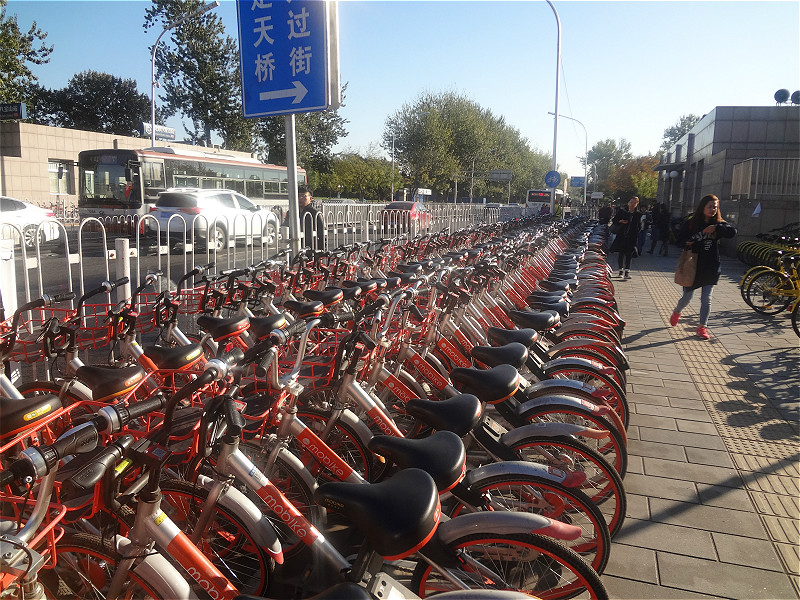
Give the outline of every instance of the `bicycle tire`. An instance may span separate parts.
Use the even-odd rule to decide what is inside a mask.
[[[297,509],[301,514],[319,530],[323,530],[325,510],[314,502],[313,495],[314,491],[293,465],[278,454],[275,464],[268,470],[265,463],[267,456],[256,442],[241,442],[239,448],[265,476],[269,471],[268,478]],[[249,488],[240,484],[239,489],[248,496],[271,521],[277,533],[287,562],[308,551],[307,547],[285,523],[270,510],[261,498]]]
[[[791,321],[793,329],[796,335],[800,338],[800,298],[794,304],[791,314]]]
[[[544,600],[558,600],[571,598],[585,592],[594,600],[606,600],[608,596],[600,577],[579,555],[557,541],[542,535],[532,534],[499,534],[491,532],[479,532],[457,538],[448,544],[452,552],[464,553],[487,569],[503,578],[504,585],[493,584],[486,574],[476,573],[471,566],[457,569],[455,575],[472,589],[511,590],[520,591]],[[411,589],[421,598],[427,598],[437,593],[455,590],[451,582],[440,576],[429,563],[421,562],[416,566],[412,576]],[[460,563],[465,564],[466,559],[462,558]]]
[[[746,290],[755,275],[762,272],[772,271],[772,268],[762,265],[756,265],[758,266],[751,267],[743,276],[739,284],[741,298],[746,302]]]
[[[550,480],[525,473],[504,473],[490,476],[472,483],[471,488],[490,500],[492,509],[534,513],[580,527],[583,533],[578,539],[561,542],[582,556],[599,574],[604,571],[610,555],[611,537],[605,518],[600,510],[587,495],[578,489],[569,488]],[[452,518],[467,510],[466,506],[455,498],[456,502],[447,512]]]
[[[234,514],[220,504],[216,504],[213,517],[206,527],[198,547],[241,593],[260,595],[266,594],[274,569],[274,562],[252,537],[246,525]],[[177,526],[189,535],[194,531],[197,518],[207,497],[207,490],[190,482],[181,480],[164,480],[161,484],[162,501],[160,509],[173,520]]]
[[[579,365],[561,366],[543,371],[549,379],[565,378],[580,381],[595,388],[607,391],[610,395],[607,401],[622,421],[626,430],[629,425],[630,415],[629,406],[624,388],[620,386],[617,380],[596,370]]]
[[[770,315],[779,313],[787,309],[791,302],[791,297],[780,292],[791,292],[795,291],[794,283],[788,278],[775,271],[767,271],[754,276],[747,287],[745,300],[747,304],[757,312]]]
[[[108,541],[94,535],[83,533],[66,535],[57,542],[55,567],[48,569],[44,569],[39,572],[39,580],[42,584],[48,597],[53,600],[105,600],[107,587],[110,583],[120,556]],[[133,571],[129,571],[127,584],[130,588],[125,590],[125,597],[134,600],[160,597]]]
[[[511,447],[517,455],[519,459],[556,468],[584,472],[586,479],[579,489],[588,495],[593,502],[600,508],[606,519],[612,539],[619,531],[626,518],[627,500],[622,479],[614,468],[598,453],[578,440],[563,436],[546,437],[542,436],[531,436],[514,443]]]

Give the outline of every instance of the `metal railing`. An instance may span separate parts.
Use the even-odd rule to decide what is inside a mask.
[[[732,198],[737,196],[741,199],[755,199],[766,197],[793,196],[800,197],[800,158],[751,158],[733,166],[731,194]]]

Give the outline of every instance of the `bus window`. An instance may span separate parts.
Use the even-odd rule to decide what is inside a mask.
[[[252,199],[263,199],[264,195],[264,187],[261,181],[255,180],[248,180],[246,183],[246,191],[245,196]]]

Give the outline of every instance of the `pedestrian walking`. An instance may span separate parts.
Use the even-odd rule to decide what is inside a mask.
[[[297,189],[301,238],[304,242],[305,246],[313,249],[322,250],[324,247],[322,227],[318,218],[319,212],[312,204],[313,197],[311,189],[305,185],[299,185]],[[283,226],[289,227],[289,214],[288,210],[284,218]],[[318,238],[316,248],[314,241],[315,231]]]
[[[611,229],[616,236],[610,248],[610,252],[619,252],[618,259],[619,277],[630,278],[631,261],[637,246],[638,235],[641,227],[641,214],[637,212],[639,198],[635,196],[629,200],[627,207],[619,207],[613,217]]]
[[[660,203],[655,208],[653,212],[653,223],[651,231],[651,245],[648,253],[653,254],[657,242],[661,241],[662,243],[659,254],[662,256],[667,256],[667,252],[669,241],[669,226],[670,216],[666,204]]]
[[[641,221],[640,232],[639,230],[637,241],[637,256],[641,256],[643,252],[648,231],[650,231],[652,226],[652,216],[655,205],[653,203],[648,209],[643,211],[641,206],[639,209],[639,213]]]
[[[677,236],[677,244],[697,254],[696,272],[693,286],[683,287],[683,294],[676,306],[670,319],[670,325],[674,327],[678,323],[681,313],[691,300],[695,289],[701,288],[701,303],[698,328],[695,333],[704,340],[711,338],[707,327],[710,313],[713,288],[718,282],[721,270],[718,239],[731,238],[736,234],[736,228],[722,219],[719,209],[719,200],[713,193],[701,198],[699,206],[693,215],[682,224]]]

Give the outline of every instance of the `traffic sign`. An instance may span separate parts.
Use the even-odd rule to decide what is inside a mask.
[[[489,182],[504,182],[511,181],[514,173],[510,170],[489,170]]]
[[[584,182],[585,178],[582,176],[574,176],[570,178],[570,187],[577,187],[581,188],[584,186]]]
[[[316,0],[237,0],[243,116],[249,118],[272,115],[327,110],[330,101],[329,84],[330,63],[329,42],[329,3]]]
[[[554,188],[560,184],[561,180],[561,176],[557,171],[553,170],[548,172],[545,176],[544,182],[547,187]]]

